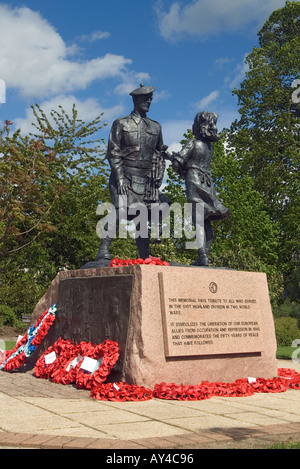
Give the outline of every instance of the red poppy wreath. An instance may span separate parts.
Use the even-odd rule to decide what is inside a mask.
[[[293,369],[289,369],[279,368],[278,370],[278,374],[280,378],[285,379],[287,383],[289,388],[296,389],[300,389],[300,373],[297,372]]]
[[[34,372],[36,377],[50,379],[54,382],[66,385],[75,383],[78,388],[83,389],[90,389],[93,381],[101,385],[107,378],[112,368],[117,361],[119,356],[119,348],[117,343],[106,339],[103,343],[97,345],[83,341],[76,345],[70,340],[64,340],[60,338],[40,357],[36,364]]]
[[[76,376],[75,383],[79,389],[90,389],[93,383],[101,384],[106,380],[119,357],[119,348],[117,343],[106,339],[104,342],[98,345],[94,345],[90,343],[86,343],[82,342],[80,345],[80,354],[83,358],[77,366],[76,364]]]
[[[98,385],[94,381],[92,385],[90,396],[95,399],[99,400],[108,401],[116,401],[120,402],[131,401],[143,401],[147,400],[152,399],[153,395],[152,390],[149,389],[142,386],[134,385],[135,384],[130,385],[124,382],[112,383],[105,383]]]
[[[142,259],[141,258],[135,259],[120,259],[116,258],[111,261],[109,267],[117,267],[133,265],[155,265],[168,266],[169,264],[168,262],[164,261],[163,262],[160,258],[152,257],[148,257],[150,258]]]
[[[75,358],[76,354],[76,350],[72,341],[59,338],[59,339],[42,354],[35,364],[34,373],[36,377],[44,379],[49,379],[53,376],[60,376],[65,374],[63,371],[67,364]],[[58,382],[60,382],[60,378],[58,378]],[[72,378],[70,382],[73,382]]]

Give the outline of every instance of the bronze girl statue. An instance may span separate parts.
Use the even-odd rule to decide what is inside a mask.
[[[195,139],[189,139],[180,152],[174,155],[172,165],[174,171],[185,177],[187,202],[192,204],[192,222],[196,232],[196,238],[198,246],[198,258],[190,265],[205,266],[209,266],[209,255],[213,239],[212,221],[225,219],[229,217],[229,210],[218,200],[212,180],[210,169],[210,165],[213,155],[213,149],[212,142],[217,142],[220,138],[216,125],[218,116],[214,113],[204,111],[197,114],[195,118],[192,130]]]

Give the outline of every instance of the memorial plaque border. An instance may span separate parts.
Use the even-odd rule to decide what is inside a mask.
[[[252,319],[259,320],[254,322],[254,329],[260,332],[254,332],[252,327],[246,327],[247,321],[243,323],[235,323],[240,326],[235,328],[227,327],[230,323],[225,322],[223,329],[227,334],[223,334],[224,338],[227,335],[226,343],[224,343],[215,350],[213,346],[214,340],[210,346],[205,344],[203,350],[195,353],[195,347],[191,348],[183,347],[181,339],[186,332],[185,328],[180,331],[184,334],[179,336],[180,330],[177,329],[178,335],[173,335],[173,329],[171,329],[170,317],[168,317],[173,310],[167,311],[167,293],[170,297],[174,296],[174,291],[171,292],[167,290],[168,286],[168,281],[164,283],[164,273],[160,272],[158,275],[158,279],[160,298],[162,324],[165,358],[167,361],[179,359],[190,360],[196,359],[219,358],[250,357],[261,356],[263,348],[262,343],[261,328],[262,324],[260,311],[256,306],[252,312]],[[218,287],[217,283],[210,281],[208,285],[208,289],[213,296],[218,291]],[[197,338],[198,336],[195,329],[188,327],[187,331],[192,333],[185,337]],[[196,327],[201,326],[206,324],[196,321],[190,324]],[[228,334],[232,329],[236,329],[242,332]],[[254,341],[251,344],[252,350],[246,351],[250,341]],[[187,321],[191,319],[194,320],[195,312],[188,317]],[[176,318],[182,318],[182,316],[174,316],[174,325],[177,325]],[[170,337],[177,337],[178,342],[172,341]],[[189,345],[201,342],[190,340]],[[232,315],[238,314],[239,310],[235,309],[232,313]],[[178,352],[175,353],[175,344],[178,345]],[[236,299],[240,307],[246,306],[240,306],[241,300]],[[236,346],[236,341],[240,341],[240,345]],[[233,305],[232,308],[238,308],[238,305]],[[205,298],[197,301],[207,301]],[[195,299],[191,300],[184,299],[187,301],[196,301]],[[208,301],[217,301],[210,298]],[[220,334],[215,334],[217,338]],[[169,308],[173,307],[170,303]],[[200,328],[196,330],[200,332]],[[167,288],[164,284],[167,283]],[[185,308],[191,307],[190,305]],[[180,286],[177,288],[180,290]]]

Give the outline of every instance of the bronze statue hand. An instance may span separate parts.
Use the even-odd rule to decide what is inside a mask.
[[[185,177],[186,173],[186,170],[180,161],[177,160],[176,157],[175,157],[172,162],[172,167],[174,172],[178,173],[181,177]]]
[[[172,162],[172,166],[173,170],[177,173],[181,173],[180,172],[182,169],[182,165],[178,160],[174,158]]]
[[[161,150],[161,154],[164,159],[167,160],[172,161],[173,159],[173,155],[170,154],[167,150],[168,150],[168,146],[167,145],[163,145]]]
[[[127,182],[123,179],[120,179],[118,183],[118,194],[123,195],[128,195],[128,186]]]

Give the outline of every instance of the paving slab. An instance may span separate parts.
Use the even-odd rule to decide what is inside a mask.
[[[122,402],[98,401],[90,398],[89,391],[79,390],[72,386],[58,385],[47,380],[40,380],[34,377],[32,370],[8,373],[0,371],[0,448],[87,449],[130,449],[134,450],[219,448],[226,447],[251,447],[256,444],[264,445],[273,441],[300,441],[300,391],[291,389],[283,393],[269,394],[256,394],[252,396],[239,398],[229,397],[216,397],[202,401],[167,401],[156,399],[139,402]],[[300,370],[300,365],[292,362],[280,361],[278,367]]]

